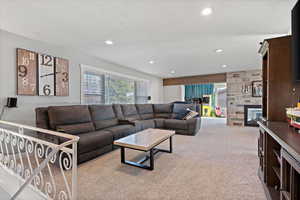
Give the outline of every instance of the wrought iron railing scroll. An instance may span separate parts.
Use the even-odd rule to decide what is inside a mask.
[[[0,121],[0,169],[2,169],[20,181],[22,182],[16,189],[14,194],[11,194],[11,200],[17,199],[23,193],[25,189],[30,189],[30,191],[37,193],[42,199],[65,200],[77,200],[77,144],[79,140],[79,137],[72,135],[62,133],[28,126],[4,121]],[[54,143],[41,139],[37,137],[40,133],[49,135],[49,136],[58,138],[59,144]]]

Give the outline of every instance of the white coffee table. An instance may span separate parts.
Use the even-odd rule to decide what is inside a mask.
[[[154,168],[154,155],[159,152],[163,152],[172,153],[172,138],[175,134],[175,131],[170,130],[154,129],[147,129],[142,131],[141,131],[132,135],[122,138],[118,140],[114,141],[114,145],[119,146],[121,150],[121,163],[141,168],[151,170],[155,169]],[[149,157],[148,155],[139,161],[138,162],[128,161],[125,158],[125,148],[127,148],[145,152],[149,152]],[[170,148],[168,150],[156,148],[156,146],[169,139]],[[142,164],[148,160],[149,160],[150,158],[150,166]]]

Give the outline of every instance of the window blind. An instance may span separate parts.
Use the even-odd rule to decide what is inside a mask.
[[[135,84],[135,91],[136,95],[135,97],[135,101],[137,104],[141,104],[148,103],[148,82],[144,81],[136,81]]]
[[[148,94],[149,82],[147,81],[133,79],[123,76],[101,72],[99,70],[99,73],[95,70],[84,69],[82,72],[81,84],[82,102],[84,104],[132,104],[137,103],[139,104],[148,103]]]
[[[105,102],[105,79],[104,74],[98,74],[89,72],[85,72],[83,75],[82,88],[83,96],[83,100],[85,104],[104,104]]]

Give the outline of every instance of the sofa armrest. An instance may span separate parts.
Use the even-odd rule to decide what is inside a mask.
[[[198,118],[194,118],[187,120],[188,130],[192,135],[196,135],[199,130],[200,130],[201,124],[201,117],[196,117]]]

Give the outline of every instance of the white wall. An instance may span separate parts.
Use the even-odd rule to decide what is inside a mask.
[[[173,86],[165,86],[163,87],[164,99],[164,103],[168,103],[176,101],[184,101],[185,91],[185,87],[182,85],[175,85]]]
[[[76,104],[80,104],[80,64],[84,64],[100,68],[105,70],[112,71],[140,78],[149,80],[151,84],[150,89],[150,94],[152,97],[152,103],[163,103],[163,94],[162,79],[143,73],[134,70],[129,68],[105,61],[96,57],[91,56],[71,48],[66,48],[52,45],[39,41],[37,41],[26,38],[0,30],[0,109],[5,103],[6,97],[12,96],[16,96],[16,48],[22,48],[38,52],[69,59],[70,65],[70,97],[51,97],[29,96],[18,96],[18,108],[8,109],[3,118],[5,120],[32,125],[35,125],[35,115],[34,108],[39,107],[53,105]]]

